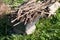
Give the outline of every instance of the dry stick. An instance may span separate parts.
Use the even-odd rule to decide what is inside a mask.
[[[22,22],[19,22],[13,25],[14,26],[15,26],[21,23]]]
[[[27,4],[20,6],[22,7],[19,7],[24,9],[25,7],[30,5],[34,3],[34,2],[29,1]]]
[[[24,23],[24,26],[27,22],[28,18],[27,17]]]
[[[44,9],[41,13],[41,17],[43,17],[44,13]]]
[[[28,7],[27,7],[22,10],[30,10],[35,8],[37,5],[36,6]]]
[[[14,26],[18,25],[19,24],[25,20],[25,17],[23,20],[13,25]]]
[[[27,13],[26,17],[27,16],[26,20],[24,24],[26,24],[29,18],[31,18],[32,12],[29,16]]]
[[[25,5],[30,5],[36,2],[37,1],[32,1],[34,0],[30,1]]]
[[[17,15],[20,16],[22,12],[22,10],[20,8],[19,11]]]
[[[37,14],[36,12],[32,18],[32,21],[35,20]]]

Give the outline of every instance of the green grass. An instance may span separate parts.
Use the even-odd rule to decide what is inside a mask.
[[[17,6],[24,2],[23,0],[4,0],[5,3],[13,6]]]
[[[24,35],[18,34],[20,35],[15,34],[7,35],[6,30],[6,26],[8,28],[12,27],[9,25],[9,21],[6,19],[8,19],[5,15],[5,18],[1,20],[0,21],[0,40],[60,40],[60,8],[56,11],[56,15],[46,19],[47,18],[43,18],[39,20],[36,24],[36,30],[33,34],[29,35]],[[16,0],[16,2],[17,2],[17,1]],[[19,1],[19,3],[20,3],[20,2]],[[13,5],[14,5],[14,4],[13,3]]]
[[[4,38],[5,40],[6,37],[6,40],[60,40],[60,8],[59,8],[56,13],[56,15],[46,19],[44,18],[40,19],[36,24],[36,30],[33,34],[29,35],[23,35],[11,34],[11,36],[7,35],[6,34],[5,38],[3,37],[5,36],[1,37],[2,40]]]

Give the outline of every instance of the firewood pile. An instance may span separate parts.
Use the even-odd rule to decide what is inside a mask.
[[[57,0],[42,0],[43,1],[29,0],[20,5],[20,6],[19,5],[17,9],[14,9],[18,11],[11,11],[11,8],[9,7],[6,4],[3,3],[2,0],[0,1],[0,17],[3,13],[11,13],[11,16],[10,16],[11,17],[10,19],[12,24],[14,24],[14,26],[18,25],[19,23],[24,22],[24,24],[31,23],[31,22],[34,22],[36,20],[36,18],[41,17],[42,18],[42,17],[49,17],[51,14],[50,14],[50,9],[49,9],[49,6],[51,6],[53,3],[56,2]],[[15,22],[17,23],[15,24]],[[13,14],[14,13],[14,14]],[[17,21],[17,22],[16,22]]]
[[[13,23],[17,21],[20,21],[13,25],[15,26],[22,22],[24,22],[24,24],[30,23],[35,21],[33,20],[36,20],[36,18],[41,17],[49,17],[50,13],[48,12],[50,11],[49,6],[51,6],[51,3],[52,5],[55,1],[56,3],[56,0],[49,0],[37,1],[36,3],[36,0],[28,0],[30,1],[26,2],[23,4],[19,6],[18,11],[15,17],[17,17],[12,20],[11,19],[11,23]],[[13,17],[14,17],[14,16],[13,15]]]

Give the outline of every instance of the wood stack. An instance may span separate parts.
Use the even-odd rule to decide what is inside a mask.
[[[12,21],[12,23],[16,20],[20,20],[22,23],[24,20],[25,24],[30,22],[34,20],[37,16],[43,16],[44,15],[45,17],[44,13],[46,13],[47,14],[48,13],[49,9],[48,6],[51,2],[51,0],[45,0],[41,2],[41,1],[36,2],[36,0],[30,0],[26,2],[20,6],[17,14],[17,18]],[[11,8],[6,5],[2,0],[0,0],[0,16],[3,15],[5,14],[3,13],[10,13],[11,12]],[[56,0],[52,1],[55,2],[55,1]],[[47,13],[46,12],[44,11],[47,11]]]
[[[18,20],[20,21],[13,26],[15,26],[22,22],[24,22],[24,24],[30,23],[34,21],[34,19],[35,21],[37,17],[49,17],[50,13],[49,15],[50,8],[49,10],[49,6],[51,6],[51,4],[52,4],[57,1],[55,0],[45,0],[36,2],[36,0],[29,0],[29,1],[20,6],[16,17],[15,19],[10,22],[13,23],[17,20]]]

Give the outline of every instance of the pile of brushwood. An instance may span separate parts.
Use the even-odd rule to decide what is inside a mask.
[[[50,11],[49,7],[58,0],[48,0],[38,1],[34,0],[30,0],[26,2],[25,2],[19,6],[17,6],[19,7],[15,9],[19,9],[17,11],[17,13],[14,13],[17,15],[12,17],[16,17],[11,19],[11,23],[17,22],[15,21],[18,20],[18,21],[14,26],[18,25],[19,23],[24,22],[24,24],[30,23],[36,20],[37,17],[42,17],[40,18],[45,17],[46,18],[51,16],[50,12],[48,11]]]

